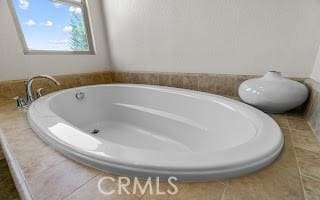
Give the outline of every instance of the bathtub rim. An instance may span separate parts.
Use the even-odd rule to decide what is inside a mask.
[[[171,174],[174,174],[178,176],[180,180],[211,180],[214,178],[227,178],[246,174],[250,171],[255,171],[269,164],[274,160],[275,160],[281,151],[284,144],[284,139],[281,131],[278,125],[276,123],[276,130],[281,134],[279,143],[276,148],[262,159],[250,162],[245,165],[243,163],[235,165],[231,165],[227,168],[220,167],[216,168],[209,167],[193,169],[193,167],[187,168],[180,167],[174,168],[168,168],[164,169],[163,166],[158,167],[138,164],[134,164],[130,165],[119,162],[114,162],[110,160],[102,160],[98,159],[94,156],[91,156],[85,153],[75,151],[75,149],[62,144],[50,136],[38,126],[36,122],[34,121],[30,111],[35,104],[40,101],[35,101],[30,107],[27,114],[27,118],[30,125],[40,138],[44,140],[48,144],[64,154],[68,157],[75,160],[95,168],[106,171],[110,170],[117,173],[122,174],[124,173],[131,176],[137,174],[143,175],[144,174],[152,175],[161,174],[161,177]],[[252,110],[260,112],[264,116],[270,119],[275,123],[273,119],[260,111],[245,104],[222,96],[201,92],[177,88],[150,85],[130,84],[102,84],[100,85],[84,86],[76,88],[67,89],[50,94],[41,98],[42,101],[49,99],[60,93],[72,90],[78,90],[82,88],[113,86],[119,86],[124,87],[128,86],[133,87],[144,87],[148,88],[151,87],[182,91],[182,92],[193,93],[220,98],[238,104],[240,104]],[[108,167],[106,167],[107,163]],[[101,165],[105,166],[101,167]]]

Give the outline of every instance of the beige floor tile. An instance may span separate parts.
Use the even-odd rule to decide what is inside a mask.
[[[253,173],[246,176],[225,181],[228,185],[226,191],[225,191],[223,200],[227,200],[232,199],[238,200],[245,199],[243,200],[257,199],[261,200],[278,199],[280,200],[285,199],[303,199],[303,192],[302,187],[300,183],[298,166],[297,165],[293,146],[291,142],[290,133],[288,129],[282,129],[285,137],[285,145],[280,155],[272,164],[261,170]]]
[[[276,170],[270,170],[266,169],[262,171],[244,177],[233,179],[228,181],[228,185],[223,197],[223,200],[257,200],[255,199],[264,200],[277,200],[284,200],[288,199],[293,200],[303,200],[303,192],[302,187],[300,183],[298,169],[294,168],[288,169],[283,168],[279,168]]]
[[[46,146],[46,144],[33,132],[31,128],[24,128],[26,129],[6,131],[5,134],[4,132],[7,141],[11,146],[12,150],[16,152],[16,153],[23,152],[32,151],[37,148],[40,147]]]
[[[285,168],[292,168],[294,165],[295,167],[297,166],[296,161],[294,149],[291,139],[290,133],[289,129],[282,129],[282,132],[284,136],[284,145],[282,151],[276,160],[265,169],[273,168],[271,169],[275,168],[275,170],[280,167]]]
[[[294,111],[290,111],[286,113],[280,114],[281,115],[282,115],[288,118],[289,119],[304,120],[304,115],[300,112],[296,112],[296,110],[292,110]]]
[[[320,153],[320,144],[316,137],[312,131],[305,131],[291,130],[291,135],[292,141],[295,147],[297,147],[311,151],[315,152]]]
[[[288,129],[289,127],[289,125],[288,118],[282,115],[271,115],[271,116],[278,124],[281,128],[283,128]]]
[[[225,187],[226,189],[226,185],[220,182],[204,182],[202,183],[189,183],[181,184],[177,185],[181,188],[181,192],[173,196],[177,199],[186,200],[195,200],[193,199],[202,200],[218,200],[222,197]]]
[[[142,197],[141,200],[178,200],[175,195],[146,195]]]
[[[307,120],[302,119],[288,118],[289,125],[290,129],[295,130],[311,131],[312,131],[310,127],[306,121]]]
[[[75,191],[66,198],[66,200],[120,200],[138,200],[139,196],[132,194],[132,190],[128,189],[129,194],[128,194],[123,190],[122,189],[120,194],[119,185],[117,181],[118,180],[116,176],[109,174],[100,174],[94,178],[84,185]],[[98,186],[100,180],[104,180],[102,181],[101,182],[101,188],[106,193],[102,193],[99,191]],[[113,178],[114,178],[115,181],[102,179],[102,178],[106,176]],[[105,194],[108,193],[109,193],[109,192],[113,194]]]
[[[306,200],[319,200],[320,198],[320,180],[318,180],[308,177],[302,176],[302,179],[304,186]]]
[[[295,148],[296,155],[297,159],[302,175],[309,176],[311,177],[320,179],[320,154],[310,151],[299,148]]]
[[[26,178],[30,178],[36,176],[42,172],[58,164],[67,159],[67,158],[63,156],[48,146],[42,148],[37,151],[35,151],[31,154],[34,156],[30,156],[29,157],[30,153],[24,154],[20,154],[18,158],[22,170]]]
[[[34,199],[45,200],[49,200],[62,199],[89,181],[99,173],[95,170],[76,163],[69,160],[67,160],[55,166],[44,171],[38,175],[34,177],[28,179],[27,184],[29,184],[30,191]]]
[[[143,197],[140,199],[147,200],[161,200],[163,199],[174,200],[178,199],[178,196],[181,195],[183,189],[181,184],[175,183],[177,187],[177,193],[173,194],[168,193],[168,190],[172,191],[172,187],[166,182],[160,182],[157,186],[157,183],[156,182],[152,182],[152,190],[147,190],[149,191],[143,194],[139,193],[141,194],[138,195]],[[142,181],[142,185],[144,185],[146,183]]]
[[[24,174],[27,178],[34,176],[39,173],[45,170],[66,159],[66,158],[46,144],[30,129],[26,129],[18,132],[13,131],[12,134],[7,133],[6,138],[15,157],[19,162],[19,164]]]
[[[30,127],[26,119],[26,115],[24,111],[23,113],[22,111],[20,112],[14,112],[5,114],[2,116],[0,116],[0,127],[4,132],[9,131],[16,130],[16,131]]]

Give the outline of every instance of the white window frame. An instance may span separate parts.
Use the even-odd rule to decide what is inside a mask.
[[[21,42],[24,55],[36,55],[34,54],[43,55],[95,55],[95,48],[93,35],[91,25],[91,21],[88,8],[87,1],[88,0],[82,0],[81,3],[71,0],[53,0],[51,1],[56,2],[72,6],[77,6],[81,8],[82,10],[82,16],[84,21],[88,44],[89,50],[85,51],[74,51],[52,50],[33,50],[28,48],[25,37],[22,30],[21,23],[18,18],[16,11],[13,4],[13,0],[8,0],[9,9],[10,9],[17,31],[19,38]]]

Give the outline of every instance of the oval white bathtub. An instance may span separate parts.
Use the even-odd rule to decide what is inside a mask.
[[[28,121],[35,132],[45,141],[64,154],[87,165],[103,170],[125,175],[144,177],[148,176],[166,178],[170,176],[175,176],[182,180],[194,181],[201,180],[221,179],[246,174],[259,169],[271,163],[279,154],[283,145],[283,137],[279,126],[267,115],[252,107],[234,100],[215,95],[188,90],[156,86],[123,84],[112,84],[83,87],[65,90],[42,97],[31,105],[28,112]],[[85,95],[81,101],[75,96],[81,92]]]

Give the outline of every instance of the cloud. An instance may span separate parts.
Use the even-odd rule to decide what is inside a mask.
[[[80,14],[82,12],[80,7],[78,7],[70,6],[69,8],[69,12],[77,14]]]
[[[25,23],[27,26],[35,26],[36,24],[36,22],[34,20],[30,19]]]
[[[55,8],[59,8],[62,4],[57,2],[54,2],[53,5]]]
[[[54,44],[66,44],[70,41],[67,39],[63,39],[61,40],[50,40],[49,43]]]
[[[48,27],[52,27],[53,26],[53,22],[49,20],[48,19],[45,23],[41,23],[40,25]]]
[[[25,25],[30,26],[38,26],[36,25],[41,26],[51,27],[55,24],[50,20],[45,21],[47,22],[37,23],[33,20],[33,19],[29,19],[25,24]]]
[[[49,49],[58,50],[71,50],[69,46],[69,40],[67,39],[63,39],[61,40],[49,40],[49,44],[47,45],[51,48]]]
[[[28,0],[19,0],[19,7],[24,10],[28,9],[28,8],[30,4]]]
[[[70,33],[72,30],[72,26],[66,26],[63,28],[63,32],[68,33]]]

